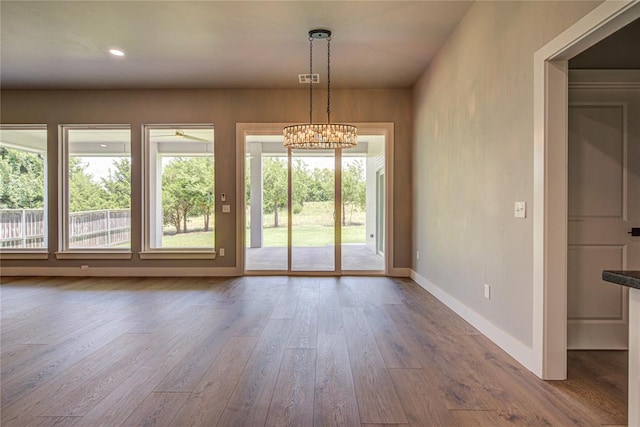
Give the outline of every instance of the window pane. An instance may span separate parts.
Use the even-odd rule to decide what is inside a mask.
[[[161,128],[147,127],[148,209],[147,243],[149,249],[172,248],[201,248],[213,249],[215,240],[214,225],[215,200],[213,126]]]
[[[357,147],[342,152],[342,205],[341,209],[342,237],[342,270],[384,270],[385,210],[385,137],[377,135],[359,135]]]
[[[292,186],[291,190],[292,218],[292,246],[291,269],[298,271],[335,271],[335,150],[292,150],[292,159],[291,176]]]
[[[46,202],[46,156],[47,134],[45,127],[14,128],[4,125],[0,130],[0,249],[29,249],[46,248],[47,233]]]
[[[245,140],[246,148],[245,186],[246,228],[246,235],[245,270],[288,270],[288,151],[283,146],[283,136],[279,135],[247,135]]]
[[[81,129],[67,128],[67,141],[68,225],[68,248],[73,249],[85,248],[122,249],[130,248],[130,228],[131,184],[130,129],[103,128]]]

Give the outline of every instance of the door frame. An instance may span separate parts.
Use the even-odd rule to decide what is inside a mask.
[[[544,46],[534,54],[534,101],[533,234],[533,338],[531,359],[527,364],[534,373],[543,379],[556,380],[566,379],[567,363],[567,282],[568,180],[567,176],[568,150],[568,60],[640,17],[640,0],[624,0],[620,1],[606,1]]]
[[[375,172],[376,180],[376,199],[375,203],[376,207],[376,240],[375,245],[376,249],[376,253],[382,253],[384,256],[386,238],[385,231],[385,224],[387,211],[385,206],[386,200],[386,191],[381,191],[380,181],[382,181],[382,185],[386,185],[386,174],[385,169],[379,169]],[[382,222],[380,219],[380,210],[381,204],[383,207]],[[380,200],[382,193],[382,204]]]
[[[246,154],[245,137],[252,134],[273,135],[281,135],[283,127],[290,125],[292,123],[236,123],[236,210],[238,214],[236,221],[236,266],[241,275],[246,275],[245,266],[245,244],[246,240],[245,229],[246,218],[245,205],[245,158]],[[393,203],[394,197],[393,193],[394,137],[394,122],[371,122],[369,123],[351,123],[358,128],[359,135],[381,135],[385,137],[385,189],[386,193],[385,204],[385,266],[383,275],[390,276],[396,275],[393,260],[394,249],[393,244]],[[376,271],[337,270],[332,272],[292,271],[285,273],[292,276],[297,275],[313,276],[357,275],[375,275],[380,273]],[[272,272],[251,272],[250,275],[265,275],[282,274],[282,271]],[[338,255],[342,254],[338,250]]]

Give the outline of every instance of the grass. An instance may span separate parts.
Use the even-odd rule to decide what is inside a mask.
[[[294,246],[299,247],[322,246],[334,244],[333,207],[333,202],[307,202],[300,213],[293,215],[293,228],[292,237]],[[203,232],[203,217],[194,217],[189,219],[188,226],[194,231],[178,234],[164,234],[163,239],[163,247],[213,247],[213,231]],[[279,227],[273,227],[273,214],[263,214],[263,247],[287,247],[287,210],[279,210]],[[352,224],[342,227],[342,243],[357,243],[364,244],[366,240],[366,232],[364,224],[365,213],[361,211],[354,211],[351,217]],[[175,233],[175,227],[165,227],[165,233]],[[248,246],[250,241],[250,231],[248,225],[246,234]],[[249,210],[247,210],[247,221],[249,221]],[[347,211],[347,220],[349,220],[349,211]]]
[[[324,246],[334,244],[334,207],[333,202],[305,202],[301,212],[293,215],[292,222],[293,226],[292,237],[293,246],[298,247]],[[279,212],[279,227],[274,227],[274,214],[263,214],[263,247],[287,247],[287,210],[282,208]],[[342,227],[342,243],[366,243],[366,232],[364,224],[366,214],[362,211],[354,211],[352,215],[347,209],[347,220],[351,220],[350,224]],[[250,241],[250,233],[249,224],[250,218],[249,207],[247,207],[247,246]]]
[[[330,245],[334,244],[334,231],[333,227],[321,226],[294,226],[292,236],[292,240],[293,246],[298,247],[304,246],[306,247]],[[263,247],[287,247],[287,226],[282,226],[277,228],[272,227],[263,229]],[[365,228],[363,224],[359,226],[352,226],[342,227],[342,239],[343,243],[365,243]],[[249,245],[250,239],[249,230],[247,230],[247,245]]]
[[[298,226],[294,227],[292,237],[294,246],[306,246],[304,247],[333,245],[334,227],[318,226]],[[194,231],[192,232],[163,236],[163,247],[213,247],[213,232]],[[263,246],[268,247],[287,247],[287,228],[284,226],[276,228],[266,228],[263,232]],[[365,243],[365,228],[362,224],[361,226],[350,226],[342,227],[342,239],[343,243]],[[250,237],[247,231],[247,244],[248,246]]]
[[[203,232],[205,231],[196,231],[192,232],[170,235],[164,235],[162,239],[162,247],[179,247],[210,248],[214,246],[214,235],[213,231]]]

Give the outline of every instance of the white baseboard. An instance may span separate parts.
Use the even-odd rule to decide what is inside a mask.
[[[536,373],[534,364],[533,349],[527,346],[479,314],[469,307],[452,296],[442,289],[411,269],[411,278],[422,287],[444,304],[460,316],[526,368],[535,374]]]
[[[221,268],[208,267],[184,268],[156,268],[142,267],[138,268],[134,267],[126,268],[102,267],[91,267],[86,270],[82,270],[78,267],[3,267],[0,275],[4,277],[15,276],[59,276],[72,277],[76,276],[81,277],[225,277],[242,276],[241,272],[236,267]]]

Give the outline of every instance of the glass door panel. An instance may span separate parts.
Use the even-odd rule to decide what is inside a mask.
[[[290,272],[380,272],[385,270],[385,140],[385,135],[360,135],[357,147],[343,150],[286,150],[283,146],[281,134],[245,135],[245,271],[268,271],[278,275]],[[336,235],[340,236],[339,245],[336,245]],[[340,191],[340,199],[336,193],[336,185]],[[336,208],[336,200],[342,204]]]
[[[291,227],[291,270],[298,271],[335,271],[335,150],[293,150],[291,158],[291,210],[292,216]]]
[[[282,145],[282,136],[248,136],[246,140],[245,177],[245,234],[246,238],[245,247],[245,270],[267,270],[288,271],[288,154]]]
[[[384,177],[385,155],[385,136],[369,135],[360,135],[358,139],[358,145],[354,148],[342,151],[341,174],[341,202],[342,270],[353,270],[376,271],[384,270],[384,251],[379,249],[383,246],[384,238],[384,226],[385,206],[384,199],[380,197],[384,192],[384,184],[381,185],[380,176]]]

